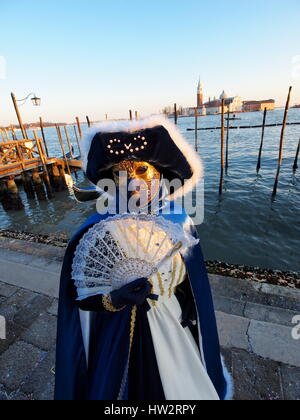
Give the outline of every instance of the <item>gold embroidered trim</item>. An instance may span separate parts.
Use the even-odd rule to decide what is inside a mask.
[[[132,309],[131,314],[131,318],[130,335],[130,350],[131,350],[133,343],[135,329],[137,313],[137,306],[134,306]]]
[[[157,276],[159,282],[160,292],[161,297],[162,296],[164,296],[165,292],[163,284],[163,280],[161,275],[158,271]]]
[[[173,297],[172,296],[172,293],[173,287],[175,280],[176,276],[177,264],[177,260],[178,259],[174,258],[173,263],[172,279],[169,289],[169,298]]]
[[[118,397],[118,400],[122,400],[124,394],[126,383],[128,376],[130,361],[131,357],[131,353],[133,342],[135,330],[137,313],[137,306],[134,306],[131,311],[130,333],[130,336],[129,351],[127,364],[125,369],[121,385]]]
[[[108,312],[112,312],[114,313],[123,311],[126,307],[126,306],[121,307],[123,308],[115,308],[112,303],[111,296],[109,295],[103,295],[102,297],[102,301],[104,309],[108,311]]]

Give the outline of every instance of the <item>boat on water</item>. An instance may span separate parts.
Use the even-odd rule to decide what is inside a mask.
[[[233,116],[228,118],[227,116],[226,120],[229,121],[241,120],[243,119],[238,117],[234,114]]]

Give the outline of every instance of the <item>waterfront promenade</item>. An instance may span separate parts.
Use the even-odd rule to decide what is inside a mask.
[[[250,280],[242,280],[212,275],[210,276],[214,297],[223,355],[235,382],[235,400],[300,400],[300,341],[292,338],[292,318],[300,313],[300,291],[283,287],[260,284]],[[0,400],[53,400],[58,287],[60,270],[64,252],[63,248],[6,238],[0,238],[0,314],[7,319],[7,340],[0,340]]]

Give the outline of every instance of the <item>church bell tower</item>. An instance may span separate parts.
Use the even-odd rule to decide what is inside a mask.
[[[199,80],[197,92],[197,107],[200,108],[203,106],[203,88],[200,78]]]

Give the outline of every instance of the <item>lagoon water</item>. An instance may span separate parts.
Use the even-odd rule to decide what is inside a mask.
[[[205,166],[205,221],[198,227],[206,260],[218,260],[230,263],[285,270],[300,271],[300,169],[294,173],[292,169],[300,133],[300,126],[287,126],[286,131],[284,157],[276,200],[271,197],[277,168],[280,133],[281,127],[266,128],[261,174],[256,175],[256,167],[261,135],[261,128],[230,130],[230,166],[225,179],[224,193],[221,198],[218,193],[220,173],[220,130],[199,131],[198,138],[200,147],[199,151]],[[28,202],[21,191],[25,205],[25,211],[5,213],[0,205],[0,228],[28,232],[70,236],[95,209],[95,203],[79,204],[66,192],[56,194],[54,199],[48,202]],[[61,155],[55,129],[48,127],[45,131],[50,154],[57,156]],[[262,123],[263,113],[247,113],[239,115],[242,121],[232,121],[232,125],[254,125]],[[179,122],[179,128],[191,144],[194,144],[194,132],[188,132],[186,128],[194,128],[194,118],[181,118]],[[220,126],[220,116],[199,117],[199,127],[213,127]],[[268,113],[267,123],[281,123],[283,118],[283,109]],[[300,109],[290,109],[289,122],[300,122]],[[77,153],[77,147],[73,127],[69,127],[69,133]],[[77,182],[88,185],[82,173],[79,173]]]

